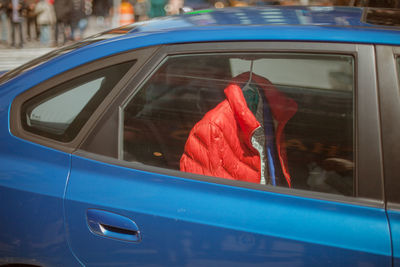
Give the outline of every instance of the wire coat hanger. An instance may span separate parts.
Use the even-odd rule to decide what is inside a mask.
[[[252,80],[253,68],[253,64],[254,60],[251,60],[250,70],[249,79],[244,86],[243,85],[242,91],[246,91],[250,89],[251,90],[256,91],[251,87],[249,86]]]

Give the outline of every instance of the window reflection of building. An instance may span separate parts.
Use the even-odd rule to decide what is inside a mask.
[[[367,10],[367,13],[365,18],[365,22],[371,24],[386,26],[400,26],[400,10],[398,9],[377,9],[371,8]]]
[[[184,21],[194,25],[240,25],[253,24],[257,25],[274,24],[293,25],[297,24],[308,25],[355,25],[359,24],[361,27],[362,23],[360,21],[363,14],[363,9],[359,8],[320,6],[298,7],[290,7],[282,9],[271,7],[257,8],[252,7],[241,9],[232,9],[210,10],[199,12],[194,12],[182,17]]]

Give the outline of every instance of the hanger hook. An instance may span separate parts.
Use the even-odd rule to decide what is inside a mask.
[[[252,78],[253,68],[253,64],[254,60],[251,60],[250,71],[249,80],[250,82]]]
[[[253,64],[254,60],[251,60],[250,70],[249,79],[243,87],[243,90],[246,90],[250,83],[251,83],[253,70]]]

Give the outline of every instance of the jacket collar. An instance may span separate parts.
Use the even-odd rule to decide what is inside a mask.
[[[231,82],[224,91],[228,101],[233,111],[235,117],[243,133],[243,137],[248,146],[251,147],[250,139],[254,130],[260,126],[260,124],[247,106],[245,99],[242,92],[241,86],[249,80],[250,76],[250,72],[245,72],[233,78]],[[272,115],[278,123],[278,127],[283,127],[286,123],[297,111],[297,103],[292,99],[287,97],[275,88],[269,80],[253,73],[252,76],[252,81],[258,85],[263,92],[269,104]]]

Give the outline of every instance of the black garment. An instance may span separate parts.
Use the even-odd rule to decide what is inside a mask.
[[[12,0],[8,0],[8,5],[7,3],[8,9],[8,14],[11,26],[11,46],[22,48],[23,46],[23,39],[22,26],[23,20],[26,14],[27,8],[25,2],[26,1],[21,0],[17,1],[19,2],[18,12],[19,20],[17,21],[13,21],[13,13]],[[17,46],[16,37],[16,33],[17,29],[19,32],[19,43]]]
[[[58,21],[66,23],[69,22],[69,18],[70,19],[73,7],[72,1],[70,0],[55,0],[54,3],[54,8],[57,20]]]
[[[11,46],[16,47],[22,48],[23,46],[23,41],[22,26],[22,22],[12,22],[11,20]],[[16,44],[16,33],[18,27],[19,33],[19,40],[20,42],[18,46]]]
[[[62,41],[61,43],[62,45],[66,43],[67,42],[66,29],[65,30],[67,23],[66,25],[63,21],[57,20],[55,25],[54,34],[54,41],[55,45],[57,45],[61,42],[59,42],[59,38],[60,32],[62,35]]]
[[[21,0],[19,0],[19,5],[20,5],[18,10],[18,14],[22,21],[23,18],[26,17],[27,7],[25,1]],[[4,2],[7,9],[7,14],[10,20],[12,21],[13,19],[13,13],[12,4],[12,0],[8,0],[4,1]]]
[[[72,1],[70,0],[55,0],[54,3],[54,8],[56,16],[56,22],[54,34],[54,41],[56,45],[59,43],[59,34],[61,33],[63,38],[62,40],[62,44],[65,44],[67,40],[66,32],[66,28],[71,26],[71,17],[73,6]]]
[[[84,4],[84,0],[71,0],[72,2],[72,6],[71,15],[70,20],[71,18],[71,39],[74,40],[75,40],[76,35],[75,37],[76,32],[78,29],[79,21],[84,18],[86,17],[84,10],[85,8]]]
[[[110,10],[113,5],[113,1],[111,0],[93,0],[93,14],[96,16],[108,17],[110,14]]]
[[[8,10],[8,2],[9,4],[8,0],[0,0],[0,13],[5,12],[9,11]]]
[[[26,35],[28,40],[35,38],[39,40],[40,33],[40,29],[37,23],[37,16],[35,12],[35,8],[36,2],[35,0],[25,0],[27,10],[26,13]],[[32,25],[33,27],[33,34],[32,31]]]
[[[32,39],[35,37],[38,41],[40,34],[40,28],[38,26],[37,22],[36,17],[28,17],[27,20],[27,24],[26,22],[27,27],[26,32],[27,30],[27,35],[28,39]],[[34,27],[35,36],[32,32],[32,24]]]

